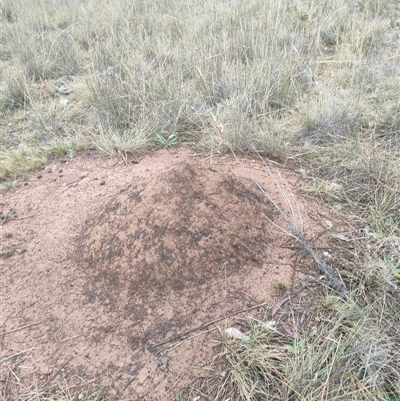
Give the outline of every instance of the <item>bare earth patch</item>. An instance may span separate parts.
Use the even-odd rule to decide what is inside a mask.
[[[67,160],[56,160],[44,169],[34,173],[18,189],[1,194],[1,211],[5,218],[1,226],[1,331],[1,347],[0,384],[11,401],[13,384],[39,385],[57,376],[94,389],[105,388],[121,400],[143,395],[148,400],[174,400],[177,393],[205,374],[202,368],[217,353],[215,323],[240,328],[240,319],[248,315],[265,316],[285,291],[294,291],[309,279],[309,274],[318,275],[310,260],[304,257],[294,240],[279,228],[288,229],[279,213],[250,179],[250,175],[258,181],[272,199],[288,212],[280,185],[289,197],[299,224],[310,240],[318,238],[318,246],[323,245],[327,214],[309,200],[291,195],[296,186],[296,179],[282,176],[275,167],[266,168],[258,161],[246,159],[239,163],[229,156],[207,159],[196,155],[187,147],[176,151],[161,151],[141,157],[139,163],[117,164],[115,159],[86,154]]]

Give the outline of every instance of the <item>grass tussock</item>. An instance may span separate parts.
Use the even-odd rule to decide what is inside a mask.
[[[303,132],[317,141],[349,135],[361,125],[365,91],[377,90],[368,82],[356,82],[359,71],[364,67],[372,74],[384,67],[370,68],[371,62],[379,63],[379,52],[395,51],[396,35],[395,22],[385,12],[391,5],[390,1],[381,2],[379,7],[368,2],[355,6],[346,4],[340,0],[322,5],[281,1],[275,4],[255,0],[246,3],[218,4],[207,2],[200,7],[194,4],[137,2],[133,5],[126,1],[77,4],[76,0],[65,1],[61,9],[52,1],[43,3],[32,0],[31,10],[18,6],[18,1],[5,1],[2,7],[5,40],[11,52],[10,64],[20,66],[25,77],[35,81],[50,80],[81,73],[88,78],[87,87],[78,94],[87,102],[88,112],[103,132],[111,128],[130,131],[130,136],[145,117],[154,121],[154,131],[179,132],[179,121],[191,121],[195,113],[205,129],[216,117],[223,125],[234,128],[225,131],[226,140],[240,148],[265,142],[258,136],[281,118],[283,127],[290,119]],[[394,78],[396,59],[386,63]],[[255,132],[248,138],[248,131]]]
[[[250,341],[240,341],[226,338],[223,333],[221,338],[226,371],[213,399],[218,400],[232,399],[241,400],[397,400],[400,392],[400,377],[399,372],[400,356],[397,348],[391,337],[391,330],[396,329],[385,321],[374,321],[374,313],[351,302],[347,303],[335,296],[327,295],[320,300],[320,307],[307,311],[308,321],[306,326],[295,331],[295,337],[284,335],[275,327],[267,326],[265,322],[251,321],[249,328]]]
[[[28,106],[30,102],[29,88],[29,84],[25,78],[24,74],[20,73],[6,75],[3,80],[3,89],[2,98],[0,102],[0,109],[4,110],[8,110],[10,112],[17,108],[24,108]]]
[[[276,3],[253,0],[245,4],[234,2],[216,4],[210,1],[203,4],[172,2],[102,2],[69,0],[60,5],[54,1],[31,0],[28,8],[19,1],[4,0],[1,5],[2,19],[2,39],[7,57],[3,60],[1,112],[8,116],[17,108],[25,109],[29,132],[42,131],[45,111],[52,110],[52,120],[61,125],[72,125],[68,133],[56,131],[55,135],[73,137],[77,128],[74,116],[63,116],[65,108],[78,108],[84,112],[86,128],[90,128],[91,136],[101,142],[114,142],[120,136],[122,149],[132,142],[132,149],[149,147],[157,134],[167,137],[175,133],[180,141],[200,139],[199,146],[211,152],[256,149],[283,160],[290,156],[293,143],[326,145],[351,140],[362,131],[364,138],[381,137],[398,146],[399,121],[397,115],[399,92],[396,55],[398,31],[394,2],[388,0],[348,4],[342,0],[321,4],[281,1]],[[70,84],[74,92],[67,97],[54,90],[62,77],[79,75],[81,80]],[[212,128],[223,125],[223,133]],[[126,141],[126,136],[139,138]]]
[[[115,154],[174,146],[185,141],[194,142],[201,151],[213,154],[229,151],[255,151],[295,166],[306,181],[305,192],[322,199],[350,223],[348,236],[352,246],[348,259],[339,263],[344,267],[342,274],[351,291],[351,300],[347,303],[327,295],[309,312],[308,325],[297,330],[295,339],[262,329],[262,323],[250,324],[249,330],[251,341],[246,344],[223,338],[227,367],[224,379],[214,394],[215,399],[338,400],[371,400],[396,401],[400,400],[398,351],[400,255],[400,79],[399,75],[400,9],[396,0],[346,2],[342,0],[315,2],[303,1],[233,1],[121,0],[111,1],[2,0],[0,32],[0,178],[13,187],[26,171],[40,167],[53,155],[68,154],[93,146],[106,153]]]

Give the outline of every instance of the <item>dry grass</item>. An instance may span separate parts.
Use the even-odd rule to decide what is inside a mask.
[[[214,400],[392,400],[398,400],[400,355],[392,338],[394,327],[383,322],[374,321],[374,313],[366,309],[362,309],[354,302],[346,302],[334,296],[327,295],[320,300],[320,306],[309,310],[306,325],[300,328],[299,319],[294,310],[290,310],[295,336],[288,336],[278,329],[279,323],[274,327],[269,327],[262,321],[249,321],[249,341],[240,341],[226,338],[222,331],[221,338],[225,373],[216,387],[213,379],[213,386],[203,384],[203,391],[213,387],[212,396]]]
[[[55,154],[70,154],[91,146],[108,153],[146,150],[192,140],[204,152],[253,151],[292,163],[303,172],[309,186],[303,190],[325,200],[355,226],[351,234],[353,253],[341,273],[351,288],[352,302],[345,303],[327,295],[312,315],[318,323],[303,332],[296,342],[277,333],[264,332],[257,324],[250,327],[252,342],[246,345],[224,340],[228,374],[219,395],[237,400],[264,399],[378,400],[395,401],[400,400],[399,357],[392,353],[398,348],[400,252],[400,82],[399,74],[400,10],[396,0],[328,1],[235,1],[119,0],[113,1],[1,0],[0,51],[0,178],[14,184],[26,171],[40,166]],[[70,95],[59,94],[55,88],[74,88]]]
[[[31,387],[24,386],[24,383],[18,383],[17,387],[15,381],[19,379],[11,374],[10,375],[10,380],[6,383],[7,387],[16,389],[12,396],[8,390],[6,395],[0,388],[0,394],[2,401],[12,399],[30,401],[111,401],[111,398],[103,394],[103,391],[93,391],[91,385],[82,381],[78,385],[76,384],[77,380],[61,380],[57,378],[53,380],[47,380],[42,384]],[[7,398],[11,396],[16,398]]]

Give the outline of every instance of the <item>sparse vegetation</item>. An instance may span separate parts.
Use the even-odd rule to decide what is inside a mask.
[[[275,286],[276,286],[276,289],[280,292],[285,292],[288,288],[286,284],[287,283],[281,282],[277,282]]]
[[[72,0],[1,0],[0,100],[0,179],[5,180],[1,187],[12,187],[22,173],[41,166],[53,155],[72,154],[91,146],[110,154],[172,146],[185,141],[195,142],[200,150],[212,154],[231,150],[259,153],[293,165],[302,172],[308,183],[306,192],[324,199],[355,227],[347,236],[351,241],[351,257],[337,260],[351,293],[351,300],[346,302],[326,293],[310,312],[307,326],[295,328],[297,338],[262,329],[262,323],[249,325],[250,343],[223,339],[226,374],[218,389],[209,396],[223,400],[371,400],[400,401],[400,298],[399,294],[400,264],[400,6],[397,0],[326,1],[284,0],[214,1],[142,0],[88,1]],[[57,401],[74,399],[75,395],[57,396],[46,393],[46,399],[37,394],[25,399]],[[75,91],[67,95],[55,91],[60,79]]]
[[[9,180],[8,180],[0,183],[0,189],[11,189],[16,188],[16,187],[18,183],[17,181]]]
[[[157,133],[155,137],[155,140],[156,146],[161,148],[163,148],[161,147],[170,148],[177,144],[176,134],[174,133],[171,134],[166,137],[162,136],[162,135]]]
[[[398,397],[398,366],[394,360],[397,352],[390,340],[390,328],[386,326],[382,327],[371,323],[374,313],[360,307],[354,302],[346,302],[334,296],[327,295],[320,300],[320,306],[311,311],[310,326],[296,332],[294,338],[283,334],[275,327],[266,327],[264,322],[250,322],[250,341],[236,341],[222,337],[228,368],[220,384],[215,400],[235,399],[253,400],[257,399],[280,400],[347,400],[351,399],[366,400],[389,400]]]
[[[0,258],[7,258],[12,257],[16,250],[15,248],[11,248],[9,249],[0,250]]]

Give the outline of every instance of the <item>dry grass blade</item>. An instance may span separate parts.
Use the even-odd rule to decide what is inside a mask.
[[[349,300],[349,294],[345,285],[339,276],[338,272],[336,271],[319,257],[311,246],[309,242],[296,225],[295,219],[289,217],[274,199],[273,200],[260,184],[248,172],[249,177],[260,191],[264,194],[266,198],[277,210],[281,215],[286,223],[289,227],[292,235],[299,242],[303,248],[314,260],[320,272],[326,276],[329,287]],[[293,211],[292,205],[286,196],[285,197],[286,205],[289,210]],[[236,155],[232,150],[233,155],[239,164],[240,162]],[[257,155],[263,160],[259,154]],[[284,192],[284,191],[281,187],[281,191]]]
[[[279,300],[277,304],[276,304],[272,310],[271,314],[272,318],[284,304],[291,299],[294,295],[287,295]]]
[[[348,303],[337,297],[327,295],[322,301],[322,308],[313,310],[313,324],[297,338],[292,338],[266,328],[262,322],[249,325],[250,341],[243,342],[222,337],[223,351],[222,357],[226,364],[224,383],[216,394],[216,400],[223,400],[229,397],[240,400],[266,399],[273,400],[290,400],[294,399],[311,400],[319,399],[334,400],[363,399],[389,399],[384,395],[394,390],[387,387],[388,379],[394,384],[399,379],[398,368],[398,355],[395,345],[385,331],[379,326],[372,326],[368,315],[354,304]]]

